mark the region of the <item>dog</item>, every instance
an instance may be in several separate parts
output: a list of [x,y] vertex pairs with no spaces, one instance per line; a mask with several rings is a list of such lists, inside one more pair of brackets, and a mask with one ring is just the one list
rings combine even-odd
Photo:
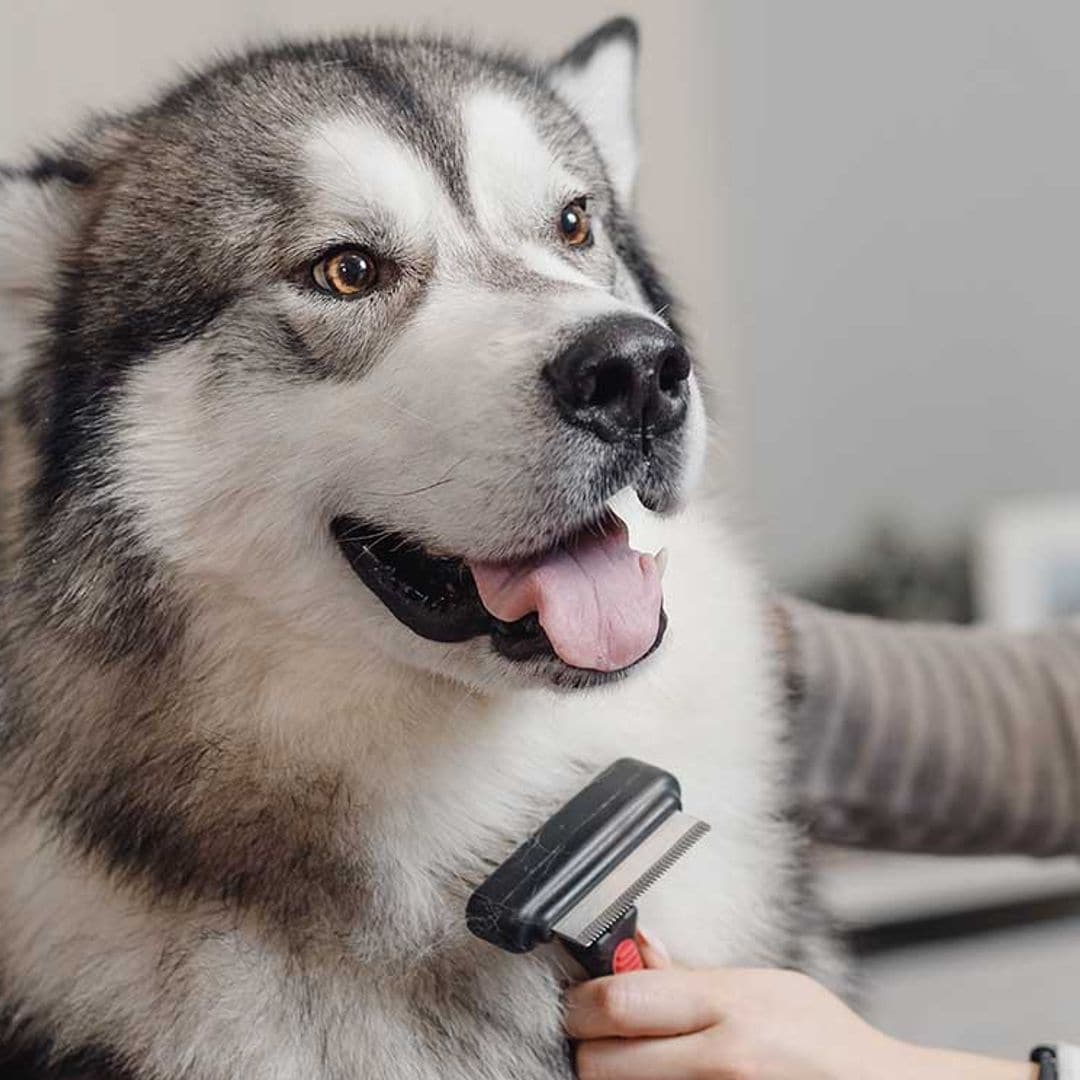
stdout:
[[269,47],[217,63],[130,114],[100,118],[56,151],[4,172],[0,192],[2,491],[0,532],[0,998],[10,1061],[41,1075],[103,1078],[521,1080],[571,1076],[559,1001],[574,968],[554,945],[514,957],[468,935],[463,912],[470,891],[556,808],[617,756],[636,756],[676,773],[689,811],[712,822],[712,834],[641,902],[641,919],[683,963],[813,965],[825,955],[801,881],[799,835],[783,814],[787,788],[781,700],[760,578],[700,489],[707,431],[701,386],[668,294],[634,227],[636,26],[619,18],[545,65],[439,39],[374,36]]

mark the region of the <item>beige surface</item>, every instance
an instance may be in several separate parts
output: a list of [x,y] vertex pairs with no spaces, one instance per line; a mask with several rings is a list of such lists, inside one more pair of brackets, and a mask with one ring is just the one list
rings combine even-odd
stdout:
[[[825,849],[819,860],[821,897],[830,912],[845,926],[856,928],[962,913],[974,909],[1029,903],[1063,897],[1080,896],[1080,861],[1070,856],[1042,859],[1013,856],[963,857],[860,852],[849,849]],[[1074,978],[1074,989],[1080,996],[1080,969]]]
[[1037,1042],[1063,1041],[1080,1042],[1080,918],[1063,920],[884,954],[866,963],[862,975],[869,1018],[895,1036],[930,1045],[951,1046],[1021,1061]]

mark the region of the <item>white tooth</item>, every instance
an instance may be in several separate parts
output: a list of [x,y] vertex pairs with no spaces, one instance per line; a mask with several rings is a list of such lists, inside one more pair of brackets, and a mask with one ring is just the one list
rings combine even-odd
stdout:
[[668,552],[666,548],[662,548],[654,557],[657,563],[660,579],[662,580],[665,572],[668,560]]

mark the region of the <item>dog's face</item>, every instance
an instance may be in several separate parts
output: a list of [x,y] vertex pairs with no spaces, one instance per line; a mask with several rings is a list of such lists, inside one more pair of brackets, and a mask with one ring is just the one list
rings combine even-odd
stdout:
[[619,676],[659,645],[665,625],[658,568],[651,556],[635,553],[607,503],[629,487],[649,509],[675,508],[701,455],[703,412],[687,352],[665,317],[667,302],[628,222],[637,155],[632,111],[637,39],[630,23],[608,25],[542,72],[441,44],[372,38],[246,56],[194,80],[142,113],[102,127],[69,156],[8,180],[0,197],[8,381],[43,459],[35,490],[36,529],[76,505],[123,517],[122,540],[162,567],[196,607],[237,600],[295,637],[297,649],[320,642],[394,659],[476,685],[513,682],[583,685]]

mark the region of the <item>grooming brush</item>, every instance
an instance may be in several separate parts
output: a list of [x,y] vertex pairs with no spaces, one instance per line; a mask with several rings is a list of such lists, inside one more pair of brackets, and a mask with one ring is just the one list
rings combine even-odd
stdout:
[[509,952],[522,953],[557,938],[593,978],[638,969],[644,965],[634,939],[637,917],[636,900],[709,831],[710,825],[682,812],[680,787],[674,775],[630,757],[614,762],[549,818],[545,824],[500,865],[470,897],[465,915],[471,933]]

